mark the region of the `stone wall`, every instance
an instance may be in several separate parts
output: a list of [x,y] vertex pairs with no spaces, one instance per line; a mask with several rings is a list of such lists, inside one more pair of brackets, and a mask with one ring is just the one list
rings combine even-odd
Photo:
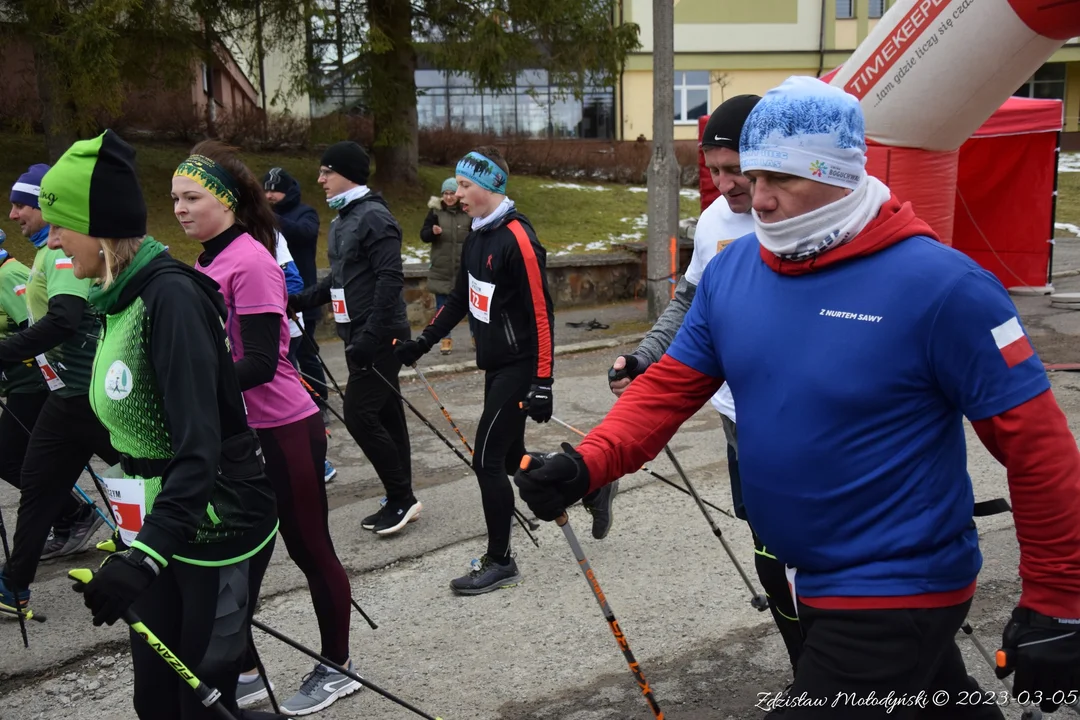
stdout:
[[[589,306],[635,299],[645,294],[645,267],[647,246],[643,243],[626,243],[611,253],[552,256],[548,258],[547,267],[548,284],[556,310],[578,306]],[[405,299],[410,323],[414,326],[429,323],[435,312],[434,296],[427,290],[427,264],[412,263],[404,265],[405,285]],[[693,240],[682,240],[679,245],[680,274],[686,269],[693,251]],[[325,338],[334,332],[332,314],[327,305],[324,318],[318,329],[318,337]],[[320,277],[329,271],[321,268]]]

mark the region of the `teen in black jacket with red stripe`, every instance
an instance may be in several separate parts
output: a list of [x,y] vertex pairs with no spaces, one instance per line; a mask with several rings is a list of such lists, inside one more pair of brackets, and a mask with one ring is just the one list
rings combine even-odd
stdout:
[[485,371],[485,404],[476,435],[473,466],[480,486],[488,532],[488,550],[468,575],[451,581],[452,590],[460,594],[479,594],[516,584],[522,579],[509,548],[515,496],[508,477],[513,474],[524,451],[525,414],[519,406],[526,402],[529,416],[538,422],[548,422],[552,413],[553,352],[554,342],[553,307],[545,276],[546,253],[528,220],[514,209],[514,202],[505,196],[508,168],[496,148],[486,147],[471,152],[456,165],[457,195],[472,220],[472,231],[466,239],[457,281],[444,306],[417,339],[398,345],[397,357],[410,366],[456,326],[467,313],[476,342],[477,366]]

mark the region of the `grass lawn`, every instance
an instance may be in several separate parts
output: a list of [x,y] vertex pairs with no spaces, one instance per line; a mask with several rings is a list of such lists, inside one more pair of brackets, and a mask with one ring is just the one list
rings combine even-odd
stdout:
[[[607,248],[612,239],[645,239],[646,192],[634,192],[627,186],[605,185],[603,191],[595,184],[565,187],[554,181],[510,174],[509,195],[536,227],[540,240],[550,252],[598,252]],[[170,186],[173,169],[189,154],[186,145],[136,142],[137,162],[149,214],[148,232],[169,246],[173,255],[191,264],[199,251],[198,243],[186,238],[171,212]],[[242,157],[259,179],[272,166],[282,166],[300,182],[303,200],[317,209],[321,218],[321,241],[325,243],[326,233],[333,216],[316,181],[319,158],[316,154],[265,154],[247,153]],[[420,175],[426,195],[418,201],[391,207],[403,230],[405,261],[427,261],[427,248],[419,240],[419,232],[427,212],[427,197],[438,194],[442,181],[452,174],[452,168],[421,166]],[[3,207],[7,210],[7,189],[27,167],[45,157],[43,137],[0,134],[0,186],[4,188]],[[6,211],[0,221],[0,226],[12,240],[3,247],[25,263],[32,259],[33,247],[18,240],[22,237],[16,224],[7,219]],[[680,201],[682,217],[695,217],[700,213],[696,194],[685,192]],[[317,254],[321,264],[326,265],[326,254],[324,249]]]
[[[1080,229],[1080,152],[1062,156],[1061,166],[1075,170],[1071,172],[1059,172],[1058,179],[1058,198],[1056,210],[1056,223],[1061,224],[1069,224]],[[1077,234],[1064,229],[1058,228],[1054,237],[1069,238],[1076,238]]]

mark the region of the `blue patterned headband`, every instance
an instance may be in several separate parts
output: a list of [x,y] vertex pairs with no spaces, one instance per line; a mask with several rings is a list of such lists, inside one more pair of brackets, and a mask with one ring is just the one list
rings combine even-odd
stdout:
[[470,152],[457,163],[455,174],[465,178],[477,185],[492,192],[506,195],[507,176],[498,165],[485,156],[475,152]]

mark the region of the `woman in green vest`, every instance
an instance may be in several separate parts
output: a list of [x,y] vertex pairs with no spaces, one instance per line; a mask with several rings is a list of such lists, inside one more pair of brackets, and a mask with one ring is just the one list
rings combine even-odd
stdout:
[[[456,194],[457,184],[455,178],[447,178],[441,186],[441,198],[431,197],[428,204],[430,209],[419,235],[423,242],[431,245],[429,270],[427,284],[428,290],[435,295],[437,313],[442,308],[457,279],[464,242],[471,229],[471,219],[461,207]],[[448,336],[441,341],[440,352],[446,356],[452,352],[452,339]]]
[[[110,554],[83,591],[95,625],[112,624],[130,607],[202,681],[220,690],[224,706],[236,715],[235,688],[261,579],[272,554],[277,523],[274,493],[263,469],[257,438],[249,427],[223,324],[225,308],[215,282],[170,257],[162,245],[146,234],[146,209],[134,167],[134,149],[109,130],[97,138],[74,143],[42,180],[42,193],[55,198],[42,212],[52,227],[48,243],[72,260],[75,277],[95,280],[89,299],[104,319],[91,374],[90,402],[122,460],[103,474],[122,537],[130,550]],[[135,711],[140,719],[192,720],[211,717],[196,696],[144,641],[132,636]]]

